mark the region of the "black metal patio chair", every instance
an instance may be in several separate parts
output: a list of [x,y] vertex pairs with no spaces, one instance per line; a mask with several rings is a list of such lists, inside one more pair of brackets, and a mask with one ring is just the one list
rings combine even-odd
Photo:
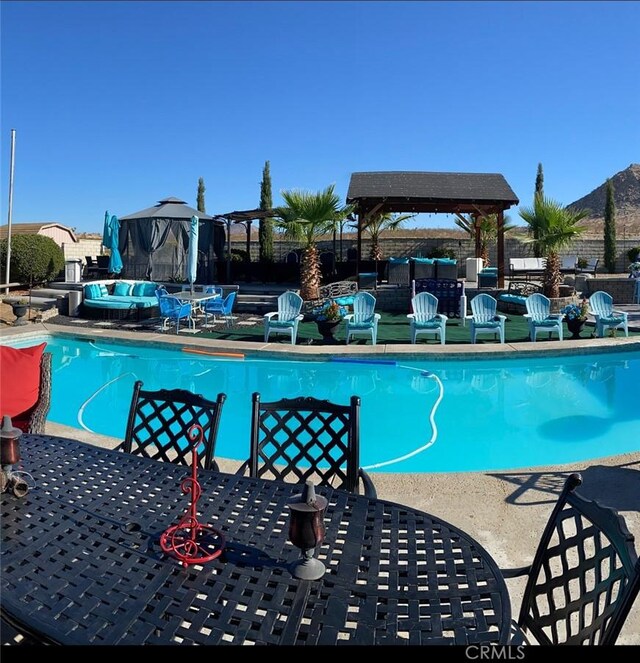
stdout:
[[543,533],[532,565],[518,569],[502,570],[505,578],[528,576],[512,643],[531,642],[544,645],[570,644],[613,645],[616,640],[640,588],[640,564],[634,546],[634,536],[628,531],[624,519],[613,509],[585,499],[573,491],[583,482],[581,476],[575,472],[568,477]]
[[215,448],[222,409],[227,395],[219,392],[215,402],[186,390],[179,389],[150,391],[143,390],[143,381],[137,381],[134,386],[125,439],[116,449],[132,454],[183,465],[190,465],[192,461],[191,444],[187,434],[192,424],[199,424],[203,430],[203,440],[198,449],[198,466],[204,469],[219,469],[215,457]]
[[325,485],[355,493],[361,488],[365,496],[376,497],[376,492],[371,477],[359,466],[359,420],[360,398],[352,395],[349,405],[340,405],[308,396],[265,403],[260,402],[260,393],[252,394],[252,415],[250,449],[250,457],[238,470],[239,475],[247,472],[252,477],[303,483],[309,479],[318,485]]

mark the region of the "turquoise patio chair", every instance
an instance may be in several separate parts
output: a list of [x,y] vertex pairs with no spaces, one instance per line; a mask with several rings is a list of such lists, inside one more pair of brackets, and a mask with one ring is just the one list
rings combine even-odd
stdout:
[[412,307],[413,313],[407,315],[410,321],[410,331],[411,343],[415,344],[418,335],[431,335],[439,337],[441,344],[445,344],[446,326],[448,319],[446,315],[438,313],[438,298],[429,292],[420,292],[412,298]]
[[609,293],[602,291],[596,291],[588,299],[590,312],[595,317],[596,331],[596,337],[603,337],[606,329],[622,329],[628,338],[628,314],[624,311],[613,309],[613,298]]
[[490,295],[483,293],[475,296],[470,302],[472,314],[465,317],[470,321],[471,343],[475,345],[478,333],[498,335],[501,343],[505,343],[505,326],[506,316],[497,314],[497,300]]
[[160,312],[160,316],[162,319],[162,332],[168,329],[167,323],[172,320],[176,325],[176,334],[179,334],[180,320],[186,320],[189,327],[195,330],[195,322],[192,316],[192,307],[190,303],[183,303],[175,296],[158,294],[158,300]]
[[353,313],[346,315],[344,319],[347,323],[346,334],[346,343],[348,344],[351,336],[367,336],[371,338],[373,346],[376,344],[377,336],[378,322],[381,317],[379,313],[375,313],[376,298],[368,292],[359,292],[354,296],[353,307]]
[[278,310],[274,312],[270,312],[264,315],[264,341],[267,342],[271,333],[285,333],[290,335],[292,346],[296,343],[299,322],[305,317],[301,313],[303,302],[302,298],[296,293],[292,291],[288,291],[281,294],[278,298]]
[[231,291],[224,299],[220,296],[209,300],[204,300],[203,305],[203,309],[205,316],[205,327],[208,323],[208,315],[213,314],[214,323],[216,318],[216,314],[220,314],[224,319],[227,327],[231,327],[233,323],[232,311],[236,296],[236,291]]
[[527,319],[530,341],[536,342],[537,332],[549,332],[549,339],[554,332],[558,335],[558,340],[563,341],[563,324],[564,314],[550,314],[551,301],[541,293],[534,293],[526,298],[525,303],[527,313],[523,316]]

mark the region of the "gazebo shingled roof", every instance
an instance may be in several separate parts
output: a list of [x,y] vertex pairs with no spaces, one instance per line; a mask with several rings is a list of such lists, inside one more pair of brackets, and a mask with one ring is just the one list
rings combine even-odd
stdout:
[[[504,287],[504,242],[503,211],[520,202],[502,174],[494,173],[459,173],[403,171],[352,172],[346,203],[353,205],[358,218],[358,271],[361,252],[361,237],[363,221],[373,214],[390,212],[411,213],[432,213],[469,214],[476,220],[491,213],[498,216],[498,287]],[[479,236],[476,232],[476,252],[479,250]]]

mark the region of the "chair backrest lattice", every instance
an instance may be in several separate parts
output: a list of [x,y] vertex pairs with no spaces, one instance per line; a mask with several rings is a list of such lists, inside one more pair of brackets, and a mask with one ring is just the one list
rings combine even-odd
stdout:
[[525,301],[527,312],[531,317],[533,321],[542,321],[549,317],[550,313],[550,300],[542,294],[538,293],[534,293],[528,297]]
[[615,510],[587,500],[572,491],[583,482],[579,474],[573,474],[568,478],[544,531],[529,574],[518,623],[532,634],[540,644],[614,644],[638,590],[640,568],[631,536],[623,519]]
[[489,322],[494,320],[496,316],[497,306],[497,300],[490,295],[483,293],[475,296],[471,301],[471,308],[474,321],[480,323]]
[[143,381],[136,381],[129,414],[125,439],[121,449],[126,452],[168,462],[191,466],[192,459],[191,444],[186,433],[193,424],[199,424],[203,430],[203,440],[198,449],[198,462],[200,467],[204,469],[216,468],[214,454],[220,419],[226,395],[219,393],[215,402],[186,390],[181,389],[149,391],[142,389]]
[[341,405],[309,397],[300,397],[261,404],[259,393],[254,393],[252,399],[251,451],[248,463],[250,476],[300,483],[310,479],[318,485],[325,485],[357,493],[359,465],[359,418],[360,398],[352,395],[349,405]]

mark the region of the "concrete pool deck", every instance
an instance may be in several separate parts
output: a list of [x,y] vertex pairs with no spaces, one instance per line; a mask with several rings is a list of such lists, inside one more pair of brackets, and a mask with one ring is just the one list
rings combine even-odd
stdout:
[[[483,545],[501,567],[516,567],[530,562],[565,477],[573,471],[581,471],[584,482],[578,492],[590,499],[595,499],[618,510],[636,539],[636,550],[640,549],[640,436],[637,452],[611,457],[604,453],[602,458],[558,466],[546,466],[505,471],[485,472],[402,474],[377,472],[372,475],[379,498],[396,502],[436,514],[467,532]],[[260,353],[274,356],[345,355],[382,357],[398,354],[436,360],[448,356],[509,356],[537,352],[548,356],[568,350],[568,342],[540,341],[536,343],[486,344],[475,346],[403,345],[375,346],[294,346],[277,343],[241,343],[164,334],[73,328],[45,324],[1,330],[0,339],[21,335],[36,337],[51,333],[77,337],[112,339],[125,342],[165,343],[216,352]],[[575,351],[604,352],[610,349],[640,350],[640,338],[615,338],[571,340],[570,348]],[[46,432],[112,448],[119,440],[48,422]],[[618,640],[619,644],[640,645],[640,600],[637,600]],[[513,614],[516,618],[525,582],[509,580]],[[235,471],[240,462],[218,458],[222,471]]]

